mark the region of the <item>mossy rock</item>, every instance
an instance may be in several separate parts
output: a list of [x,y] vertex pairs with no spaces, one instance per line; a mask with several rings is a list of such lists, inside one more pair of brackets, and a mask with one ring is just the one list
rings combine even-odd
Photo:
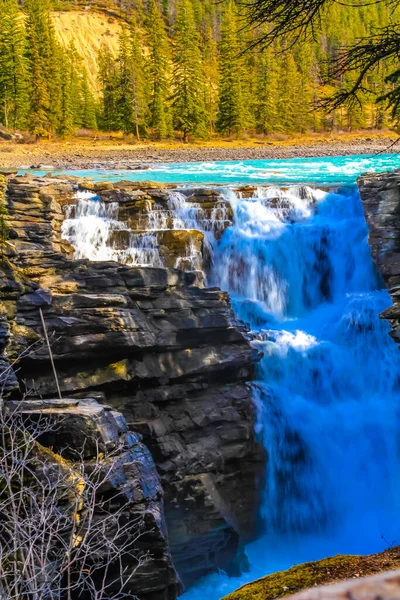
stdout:
[[274,573],[243,586],[227,596],[222,600],[270,600],[284,597],[315,586],[338,582],[346,579],[371,575],[386,571],[400,568],[400,545],[380,553],[368,556],[348,555],[339,555],[318,561],[301,564],[293,567],[288,570]]
[[84,180],[79,182],[79,188],[85,190],[96,192],[103,191],[107,190],[107,191],[115,189],[114,188],[114,184],[111,182],[107,181],[95,182],[88,180]]

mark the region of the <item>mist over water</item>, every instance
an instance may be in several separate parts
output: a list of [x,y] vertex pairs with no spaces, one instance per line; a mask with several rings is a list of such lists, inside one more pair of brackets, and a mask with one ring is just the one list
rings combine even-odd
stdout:
[[[212,260],[207,282],[229,291],[236,314],[251,325],[254,343],[265,354],[257,368],[257,380],[251,383],[258,416],[257,433],[268,454],[259,539],[246,547],[251,570],[236,579],[217,572],[203,579],[185,593],[184,600],[216,600],[248,581],[298,563],[340,553],[368,553],[382,550],[395,541],[400,544],[400,472],[399,449],[400,353],[389,335],[389,325],[378,316],[392,302],[372,264],[367,238],[368,232],[354,179],[364,170],[381,170],[400,166],[398,156],[278,161],[249,161],[253,164],[223,163],[157,166],[156,170],[130,176],[136,178],[189,181],[192,176],[203,183],[249,182],[277,166],[264,163],[279,163],[281,181],[293,181],[289,188],[261,185],[250,198],[243,198],[228,187],[222,191],[233,207],[234,221],[217,243],[213,234],[220,229],[226,215],[217,213],[207,221],[198,206],[188,206],[181,192],[172,191],[167,214],[152,215],[153,223],[145,224],[149,234],[165,227],[165,218],[176,228],[195,228],[203,230]],[[110,230],[121,228],[114,206],[102,207],[98,200],[82,197],[77,213],[64,223],[64,233],[81,255],[98,261],[110,252]],[[154,256],[132,252],[132,240],[126,254],[111,257],[132,264],[152,264]],[[100,179],[118,178],[114,174],[94,173]],[[342,181],[346,186],[332,188],[335,181]],[[314,182],[312,186],[301,185],[303,181]]]

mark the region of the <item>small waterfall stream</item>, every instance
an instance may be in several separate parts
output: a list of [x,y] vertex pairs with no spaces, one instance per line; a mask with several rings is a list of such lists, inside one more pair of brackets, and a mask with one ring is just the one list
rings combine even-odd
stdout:
[[[265,354],[258,368],[258,380],[252,384],[258,415],[257,431],[265,446],[268,455],[266,481],[262,506],[263,536],[247,548],[251,571],[240,578],[229,579],[223,574],[213,574],[184,594],[185,600],[216,600],[246,581],[300,562],[338,553],[378,551],[388,546],[386,540],[400,542],[399,447],[400,353],[388,334],[389,325],[378,316],[391,302],[374,268],[367,240],[367,230],[357,189],[353,186],[329,192],[302,186],[287,188],[261,187],[249,198],[242,198],[230,188],[223,191],[233,210],[234,220],[219,239],[226,217],[222,205],[206,220],[200,206],[189,204],[181,192],[171,192],[168,210],[153,211],[145,226],[146,234],[132,232],[118,220],[118,208],[111,203],[106,205],[94,197],[82,196],[64,224],[63,233],[76,249],[76,257],[158,266],[162,265],[156,241],[158,231],[164,229],[198,229],[204,232],[207,249],[213,255],[207,281],[230,292],[234,309],[239,317],[250,324],[256,344]],[[196,252],[189,249],[189,263],[196,269]],[[110,239],[119,237],[126,242],[112,246]]]

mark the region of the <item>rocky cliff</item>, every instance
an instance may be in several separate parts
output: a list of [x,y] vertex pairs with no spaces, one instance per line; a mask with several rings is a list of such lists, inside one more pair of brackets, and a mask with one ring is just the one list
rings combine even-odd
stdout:
[[[148,564],[139,581],[139,598],[158,600],[174,598],[181,590],[175,567],[185,584],[216,568],[238,570],[239,542],[253,536],[265,456],[254,435],[255,412],[247,382],[252,379],[258,355],[249,344],[245,327],[234,318],[227,295],[216,288],[205,288],[201,271],[184,271],[171,268],[134,267],[114,261],[95,261],[73,258],[75,252],[63,227],[77,206],[76,181],[11,177],[3,182],[8,210],[8,243],[2,245],[0,339],[2,346],[2,381],[11,398],[54,398],[57,392],[40,314],[41,309],[51,345],[61,394],[75,401],[91,398],[107,411],[122,413],[142,452],[151,451],[146,461],[154,460],[161,486],[154,488],[160,519],[152,524],[157,543],[150,535],[148,549],[156,548],[153,565]],[[149,217],[172,218],[168,190],[149,184],[98,185],[87,182],[81,186],[98,194],[104,205],[118,205],[124,225],[115,227],[120,236],[145,233]],[[158,246],[164,264],[193,268],[193,246],[197,262],[207,260],[207,247],[196,229],[173,233],[163,230]],[[196,206],[202,203],[202,217],[206,222],[212,212],[219,229],[229,222],[229,212],[220,195],[196,192]],[[146,497],[146,475],[140,481]],[[163,530],[164,511],[169,540]],[[140,466],[144,463],[138,454],[134,461]]]
[[400,344],[400,170],[386,173],[368,173],[358,179],[358,185],[364,209],[365,216],[369,227],[369,242],[373,259],[392,298],[393,305],[383,312],[381,316],[388,319],[392,328],[391,335],[396,342]]

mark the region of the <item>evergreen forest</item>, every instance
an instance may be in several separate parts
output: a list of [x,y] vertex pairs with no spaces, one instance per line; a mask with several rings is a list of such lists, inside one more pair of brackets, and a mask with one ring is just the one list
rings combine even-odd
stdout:
[[313,39],[303,40],[287,48],[283,39],[264,47],[255,43],[265,33],[263,24],[251,27],[246,23],[244,7],[233,0],[123,0],[117,3],[91,5],[90,10],[112,11],[121,22],[117,53],[104,44],[97,56],[99,86],[96,90],[90,84],[86,67],[74,44],[62,45],[54,26],[53,16],[56,12],[85,8],[62,0],[0,0],[0,124],[8,130],[28,131],[37,139],[46,136],[70,137],[79,129],[121,131],[138,139],[208,139],[212,136],[232,136],[283,134],[392,127],[396,116],[375,99],[390,93],[390,65],[382,61],[365,79],[360,101],[331,110],[322,107],[325,98],[352,83],[345,78],[358,77],[357,72],[338,77],[332,67],[343,48],[374,32],[375,28],[391,24],[398,19],[397,10],[383,2],[351,6],[333,3]]

